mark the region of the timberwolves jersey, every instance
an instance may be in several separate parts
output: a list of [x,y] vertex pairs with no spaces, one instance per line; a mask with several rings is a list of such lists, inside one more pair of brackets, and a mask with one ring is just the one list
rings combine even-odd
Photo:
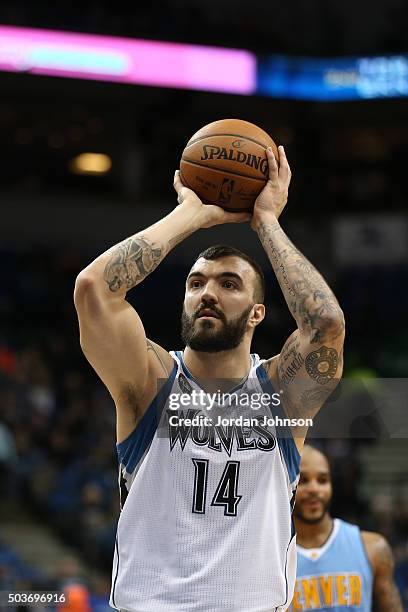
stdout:
[[306,549],[297,545],[297,561],[298,565],[295,592],[290,611],[317,610],[332,612],[372,612],[372,599],[373,577],[372,570],[365,551],[359,528],[339,519],[334,519],[333,531],[327,541],[321,548],[313,549]]
[[298,477],[300,457],[290,433],[276,418],[284,419],[284,415],[258,355],[251,355],[251,367],[248,377],[223,397],[204,392],[185,366],[181,352],[171,352],[174,362],[173,371],[133,432],[117,446],[120,465],[121,509],[116,539],[110,604],[115,608],[136,612],[274,612],[286,609],[292,599],[296,570],[296,547],[291,514]]

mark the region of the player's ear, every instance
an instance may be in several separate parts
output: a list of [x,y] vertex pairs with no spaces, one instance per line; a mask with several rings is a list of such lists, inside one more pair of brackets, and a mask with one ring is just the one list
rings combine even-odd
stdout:
[[253,315],[252,313],[251,320],[254,322],[255,326],[259,325],[263,320],[265,317],[265,308],[264,304],[254,304],[253,311]]

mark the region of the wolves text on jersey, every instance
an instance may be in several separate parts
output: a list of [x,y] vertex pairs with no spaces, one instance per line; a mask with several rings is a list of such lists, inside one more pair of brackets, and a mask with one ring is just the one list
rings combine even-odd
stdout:
[[272,451],[276,445],[276,437],[258,421],[255,425],[256,419],[250,419],[251,426],[233,424],[225,426],[216,424],[210,424],[207,419],[198,425],[193,425],[194,420],[199,414],[200,410],[188,409],[185,415],[182,411],[177,411],[177,417],[176,424],[171,424],[175,415],[174,410],[167,410],[167,425],[171,452],[178,441],[183,451],[189,437],[196,446],[206,446],[210,449],[219,452],[226,451],[230,457],[235,442],[237,451],[253,450],[257,449],[261,451]]

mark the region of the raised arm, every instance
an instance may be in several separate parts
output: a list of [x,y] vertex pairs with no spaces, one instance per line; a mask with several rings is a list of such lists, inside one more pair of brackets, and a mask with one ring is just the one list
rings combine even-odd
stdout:
[[279,167],[272,152],[268,150],[269,172],[269,181],[256,202],[252,224],[257,233],[270,261],[290,311],[296,322],[297,329],[288,339],[279,355],[267,362],[266,368],[272,380],[277,380],[282,394],[282,403],[290,416],[313,416],[334,388],[342,375],[344,332],[344,319],[342,311],[333,293],[321,275],[299,250],[293,244],[280,226],[278,219],[287,201],[291,173],[283,148],[279,147],[280,162]]
[[117,410],[117,436],[119,442],[130,434],[157,392],[157,380],[168,378],[174,362],[168,352],[156,344],[146,339],[143,325],[136,311],[126,300],[127,291],[139,284],[155,269],[174,246],[198,229],[222,223],[247,221],[249,215],[226,213],[219,207],[203,205],[197,196],[182,185],[177,172],[174,185],[178,194],[179,205],[168,215],[153,225],[121,242],[99,256],[78,275],[75,286],[74,299],[79,321],[81,347],[86,357],[108,389],[114,400]]

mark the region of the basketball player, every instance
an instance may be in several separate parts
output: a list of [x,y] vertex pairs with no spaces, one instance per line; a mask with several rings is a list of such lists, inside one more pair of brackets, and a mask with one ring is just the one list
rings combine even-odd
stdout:
[[[194,192],[183,186],[176,171],[174,186],[178,195],[178,206],[160,221],[104,252],[78,275],[74,298],[79,318],[81,346],[87,358],[113,396],[117,411],[117,447],[120,464],[121,512],[116,539],[111,598],[113,608],[135,612],[260,612],[284,610],[290,605],[294,587],[296,554],[291,512],[305,430],[294,430],[297,442],[281,425],[239,424],[239,417],[254,417],[254,409],[239,400],[251,396],[282,397],[281,404],[269,399],[263,416],[310,415],[315,413],[341,377],[344,318],[338,302],[323,278],[291,242],[277,221],[287,201],[291,172],[282,146],[278,163],[268,149],[269,179],[256,201],[252,217],[247,213],[229,213],[217,206],[203,204]],[[125,300],[127,291],[144,280],[155,269],[174,246],[200,228],[250,221],[268,256],[297,326],[279,354],[265,361],[250,352],[252,335],[265,316],[263,274],[258,264],[236,249],[221,247],[208,248],[195,261],[187,278],[181,325],[185,351],[169,351],[147,338],[137,311]],[[232,392],[225,381],[235,380],[234,402],[211,404],[210,392],[220,385]],[[192,420],[214,414],[231,417],[230,424]],[[157,296],[166,318],[166,302],[174,297],[158,285]],[[169,403],[180,397],[178,410]]]
[[326,455],[306,444],[303,450],[299,484],[297,489],[294,516],[297,533],[297,543],[298,559],[297,578],[291,611],[317,610],[335,612],[403,612],[399,594],[393,578],[393,560],[390,548],[386,541],[380,534],[362,531],[356,526],[331,517],[328,509],[332,495],[332,488],[329,464]]

